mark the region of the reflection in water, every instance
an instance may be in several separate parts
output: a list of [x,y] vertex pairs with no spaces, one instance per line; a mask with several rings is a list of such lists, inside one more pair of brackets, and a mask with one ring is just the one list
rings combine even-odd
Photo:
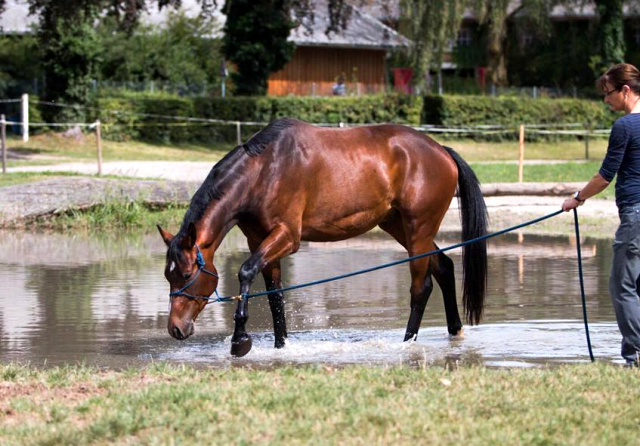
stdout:
[[[174,341],[165,331],[168,309],[168,285],[163,276],[165,247],[156,233],[81,235],[15,232],[0,232],[0,361],[16,360],[49,365],[83,362],[100,366],[120,367],[164,359],[222,366],[252,363],[264,364],[321,362],[326,363],[481,363],[505,366],[588,359],[584,338],[575,253],[575,239],[568,237],[547,237],[512,234],[489,240],[489,289],[484,323],[478,327],[467,327],[464,340],[448,339],[441,294],[437,286],[428,305],[417,343],[401,344],[409,309],[409,273],[407,264],[288,293],[286,302],[291,345],[279,352],[272,349],[271,318],[265,297],[251,300],[249,330],[254,336],[254,349],[245,359],[231,359],[228,354],[234,304],[210,304],[200,316],[194,337],[184,342]],[[284,285],[305,282],[406,257],[404,250],[384,233],[376,233],[343,242],[329,243],[304,243],[298,253],[282,261]],[[609,240],[587,240],[583,242],[583,263],[594,347],[597,356],[617,359],[620,340],[607,290],[611,250]],[[222,295],[236,294],[238,266],[249,256],[245,239],[237,230],[231,232],[216,255],[216,265],[221,275],[219,291]],[[446,234],[437,241],[440,247],[460,241],[456,234]],[[449,253],[456,264],[459,288],[461,276],[460,251]],[[263,287],[261,279],[256,280],[254,291]]]

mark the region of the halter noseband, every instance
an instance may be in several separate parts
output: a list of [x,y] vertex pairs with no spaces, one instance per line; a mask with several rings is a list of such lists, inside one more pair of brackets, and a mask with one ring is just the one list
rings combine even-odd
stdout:
[[193,295],[185,292],[197,279],[200,273],[203,272],[217,278],[219,278],[218,274],[215,273],[204,268],[205,266],[205,261],[198,245],[196,243],[195,245],[197,252],[196,258],[196,262],[198,266],[198,270],[192,279],[188,282],[180,289],[169,293],[170,299],[176,296],[183,296],[193,300],[199,299],[210,300],[210,296],[203,296]]

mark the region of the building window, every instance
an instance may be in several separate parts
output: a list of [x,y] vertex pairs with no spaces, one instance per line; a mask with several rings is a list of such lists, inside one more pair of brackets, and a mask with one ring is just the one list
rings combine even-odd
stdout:
[[472,42],[472,30],[469,28],[461,28],[458,34],[458,37],[456,42],[456,46],[461,47],[471,46]]

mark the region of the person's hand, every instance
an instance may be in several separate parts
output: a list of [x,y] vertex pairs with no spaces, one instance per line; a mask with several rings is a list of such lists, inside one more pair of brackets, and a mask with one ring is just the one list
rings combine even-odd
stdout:
[[565,200],[562,205],[562,210],[566,212],[567,212],[576,208],[584,203],[584,201],[579,201],[575,198],[574,197],[570,197]]

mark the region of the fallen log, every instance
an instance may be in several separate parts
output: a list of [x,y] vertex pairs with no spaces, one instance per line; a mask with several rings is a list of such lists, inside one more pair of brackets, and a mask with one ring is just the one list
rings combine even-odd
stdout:
[[569,195],[581,189],[585,186],[586,182],[566,183],[528,183],[489,183],[480,185],[482,192],[485,197],[498,196],[558,196]]

